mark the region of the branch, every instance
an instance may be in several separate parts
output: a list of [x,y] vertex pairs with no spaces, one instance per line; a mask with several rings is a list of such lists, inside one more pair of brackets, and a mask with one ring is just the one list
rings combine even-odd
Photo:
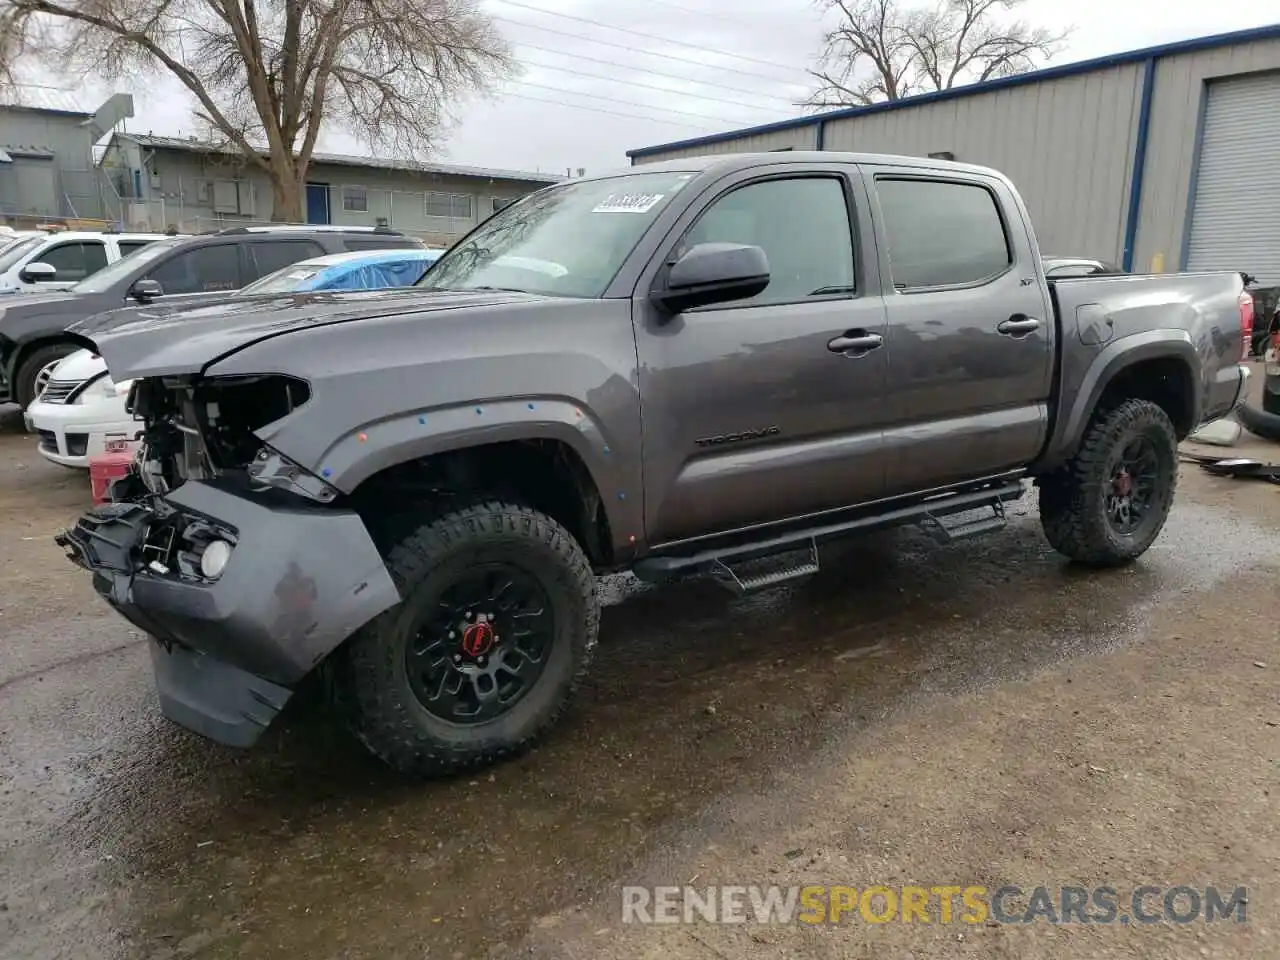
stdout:
[[61,6],[46,0],[9,0],[16,10],[45,14],[94,26],[140,47],[163,64],[195,95],[208,118],[233,140],[236,145],[264,169],[269,169],[240,133],[229,122],[192,71],[172,56],[146,34],[126,27],[94,14]]

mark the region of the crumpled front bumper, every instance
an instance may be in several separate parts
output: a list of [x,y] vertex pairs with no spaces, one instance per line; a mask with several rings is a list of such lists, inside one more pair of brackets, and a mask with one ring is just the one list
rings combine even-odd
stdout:
[[207,521],[234,532],[235,546],[220,578],[211,581],[153,569],[142,551],[157,514],[152,504],[108,503],[85,513],[75,526],[56,537],[74,561],[92,572],[95,588],[118,612],[154,639],[153,660],[162,709],[169,718],[214,740],[239,747],[252,744],[288,700],[294,686],[356,629],[399,601],[399,594],[360,517],[352,511],[312,505],[298,497],[275,491],[257,494],[216,481],[188,481],[163,499],[182,516]]

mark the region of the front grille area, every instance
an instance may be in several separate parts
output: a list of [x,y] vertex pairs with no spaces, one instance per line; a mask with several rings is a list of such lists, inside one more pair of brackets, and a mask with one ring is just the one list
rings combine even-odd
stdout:
[[87,450],[88,434],[82,433],[66,433],[67,455],[74,457],[80,457],[85,455]]
[[43,402],[64,404],[70,401],[73,396],[86,381],[50,380],[39,398]]
[[58,454],[58,449],[56,436],[52,431],[42,430],[38,430],[38,444],[40,448],[48,452]]

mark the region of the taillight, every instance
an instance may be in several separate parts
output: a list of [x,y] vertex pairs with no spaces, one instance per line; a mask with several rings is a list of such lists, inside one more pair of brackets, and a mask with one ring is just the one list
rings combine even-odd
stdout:
[[1246,291],[1242,291],[1238,299],[1241,339],[1241,361],[1247,360],[1250,356],[1252,343],[1252,336],[1255,314],[1255,305],[1252,295]]

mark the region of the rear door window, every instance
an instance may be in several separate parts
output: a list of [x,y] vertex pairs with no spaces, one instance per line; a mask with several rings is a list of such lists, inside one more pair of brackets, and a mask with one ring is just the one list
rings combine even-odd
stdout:
[[118,241],[120,253],[122,257],[126,256],[155,241],[150,239],[122,239]]
[[325,251],[319,244],[310,240],[270,240],[254,242],[248,245],[250,255],[253,261],[253,279],[268,275],[299,261],[323,255]]
[[995,195],[982,185],[920,179],[877,178],[876,189],[888,247],[893,284],[898,290],[976,284],[993,278],[1009,268],[1013,257]]
[[344,239],[344,247],[350,251],[359,251],[375,249],[387,249],[420,248],[426,245],[415,238],[400,236],[391,235],[387,236],[349,237]]

